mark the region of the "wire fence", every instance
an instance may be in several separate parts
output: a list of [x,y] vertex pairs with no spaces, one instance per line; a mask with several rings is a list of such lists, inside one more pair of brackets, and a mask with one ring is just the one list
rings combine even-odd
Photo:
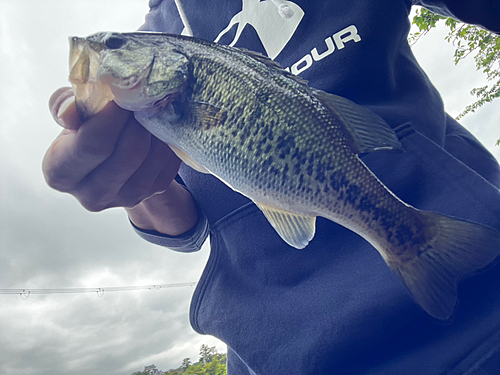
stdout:
[[90,288],[63,288],[41,289],[0,289],[0,294],[15,294],[19,295],[24,299],[28,298],[30,295],[45,294],[66,294],[89,293],[95,293],[99,296],[101,296],[105,293],[112,292],[139,291],[140,290],[149,290],[153,291],[163,289],[183,287],[189,286],[194,287],[198,282],[186,282],[184,283],[158,284],[139,286],[104,287]]

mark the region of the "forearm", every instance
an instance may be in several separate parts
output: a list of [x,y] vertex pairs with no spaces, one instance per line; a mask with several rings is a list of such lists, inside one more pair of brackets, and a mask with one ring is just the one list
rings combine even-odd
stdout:
[[194,227],[198,219],[198,209],[195,202],[190,193],[174,180],[163,193],[154,195],[132,208],[125,208],[132,223],[139,228],[146,230],[152,230],[170,236],[178,236],[188,231]]

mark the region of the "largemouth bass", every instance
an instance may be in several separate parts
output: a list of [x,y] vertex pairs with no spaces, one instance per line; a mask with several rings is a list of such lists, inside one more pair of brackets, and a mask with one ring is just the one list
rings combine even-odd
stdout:
[[98,112],[110,100],[135,113],[135,119],[154,135],[169,145],[184,162],[200,172],[213,174],[230,187],[252,199],[285,242],[298,249],[304,248],[314,236],[316,217],[321,216],[352,230],[371,244],[400,279],[414,299],[426,312],[438,319],[447,319],[452,315],[457,299],[457,282],[466,275],[484,267],[495,259],[500,252],[500,233],[490,228],[416,209],[403,202],[387,189],[358,158],[358,154],[380,150],[399,150],[401,145],[392,129],[374,113],[344,98],[314,89],[260,54],[177,35],[135,32],[131,33],[98,33],[86,38],[71,37],[70,80],[74,88],[78,111],[83,120]]

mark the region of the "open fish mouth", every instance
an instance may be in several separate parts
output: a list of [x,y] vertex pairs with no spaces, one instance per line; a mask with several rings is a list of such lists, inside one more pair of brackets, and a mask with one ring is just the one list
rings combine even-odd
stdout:
[[[69,80],[73,87],[76,105],[81,121],[85,121],[103,109],[109,101],[113,100],[121,107],[130,111],[161,110],[174,101],[185,90],[185,84],[181,83],[177,86],[174,84],[170,87],[153,75],[160,70],[154,66],[155,61],[154,57],[143,56],[141,60],[128,70],[121,66],[116,69],[110,68],[119,58],[122,54],[115,54],[115,49],[110,46],[105,35],[97,38],[88,38],[70,37],[70,71]],[[158,90],[151,89],[155,84],[160,86]]]
[[99,112],[109,101],[113,100],[114,96],[109,85],[100,81],[97,76],[99,67],[101,63],[101,58],[100,51],[103,47],[98,43],[94,43],[90,42],[84,38],[70,37],[70,71],[69,80],[72,84],[75,95],[75,102],[80,118],[82,122]]

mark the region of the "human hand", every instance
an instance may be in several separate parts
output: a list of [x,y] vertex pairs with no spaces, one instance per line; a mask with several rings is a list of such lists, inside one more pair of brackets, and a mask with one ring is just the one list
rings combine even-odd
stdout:
[[79,120],[71,88],[61,88],[50,97],[49,106],[54,118],[64,129],[48,149],[42,164],[42,169],[48,185],[55,189],[75,196],[86,209],[94,212],[113,207],[134,207],[156,194],[162,193],[167,189],[178,172],[180,161],[168,146],[153,136],[136,121],[132,113],[119,107],[113,102],[108,103],[100,112],[83,123]]

